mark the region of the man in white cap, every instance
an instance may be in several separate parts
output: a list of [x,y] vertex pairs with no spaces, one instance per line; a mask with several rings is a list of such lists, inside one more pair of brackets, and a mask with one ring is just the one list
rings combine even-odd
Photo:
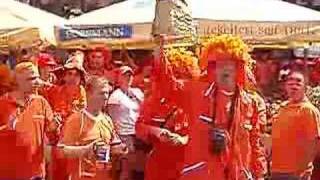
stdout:
[[118,82],[120,87],[114,91],[111,95],[109,99],[107,108],[116,126],[121,139],[127,146],[129,150],[128,155],[120,157],[117,162],[122,166],[116,171],[120,171],[119,179],[133,179],[135,172],[139,172],[143,171],[143,166],[140,171],[138,168],[136,154],[136,150],[137,140],[135,136],[135,125],[139,115],[139,111],[140,105],[144,98],[143,92],[138,88],[132,87],[133,75],[133,70],[128,66],[123,66],[119,68],[119,77]]

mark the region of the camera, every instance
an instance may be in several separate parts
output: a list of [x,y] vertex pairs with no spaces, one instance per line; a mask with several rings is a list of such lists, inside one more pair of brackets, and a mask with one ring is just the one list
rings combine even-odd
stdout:
[[228,137],[228,132],[226,130],[218,128],[211,128],[209,132],[209,136],[211,143],[211,152],[214,154],[218,155],[225,151],[229,142]]

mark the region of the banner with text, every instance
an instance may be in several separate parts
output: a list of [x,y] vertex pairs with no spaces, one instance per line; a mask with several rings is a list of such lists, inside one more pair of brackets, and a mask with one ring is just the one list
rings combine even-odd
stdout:
[[[247,40],[251,40],[257,42],[261,42],[265,41],[272,42],[287,42],[289,36],[291,41],[295,39],[291,37],[300,36],[304,36],[306,39],[311,36],[313,40],[315,34],[314,29],[320,25],[320,21],[312,22],[255,22],[247,21],[249,22],[239,21],[219,21],[205,20],[201,19],[196,21],[197,25],[197,31],[200,35],[204,35],[204,36],[212,34],[229,34],[238,35]],[[320,37],[317,38],[320,40]]]
[[59,41],[65,41],[81,39],[116,39],[131,38],[133,33],[133,31],[132,26],[128,25],[67,25],[63,27],[56,27],[56,36]]

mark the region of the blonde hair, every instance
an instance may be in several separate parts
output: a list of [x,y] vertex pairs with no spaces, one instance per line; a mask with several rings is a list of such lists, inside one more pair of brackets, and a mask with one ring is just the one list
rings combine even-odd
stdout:
[[89,77],[89,79],[87,80],[85,88],[87,93],[92,93],[94,89],[100,88],[107,85],[111,87],[109,88],[112,88],[112,86],[108,80],[106,78],[99,76],[94,75],[94,76]]

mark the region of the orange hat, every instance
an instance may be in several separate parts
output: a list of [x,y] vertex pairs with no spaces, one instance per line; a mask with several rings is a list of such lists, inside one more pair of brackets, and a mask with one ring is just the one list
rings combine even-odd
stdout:
[[59,67],[53,71],[58,78],[59,80],[64,73],[64,71],[69,70],[75,69],[79,71],[81,76],[81,79],[82,83],[85,83],[86,75],[87,74],[83,66],[84,56],[84,54],[82,52],[78,51],[70,57],[63,66],[64,67]]
[[66,62],[63,67],[65,68],[63,69],[76,69],[84,73],[85,73],[85,70],[83,66],[84,60],[84,53],[80,51],[76,51]]

